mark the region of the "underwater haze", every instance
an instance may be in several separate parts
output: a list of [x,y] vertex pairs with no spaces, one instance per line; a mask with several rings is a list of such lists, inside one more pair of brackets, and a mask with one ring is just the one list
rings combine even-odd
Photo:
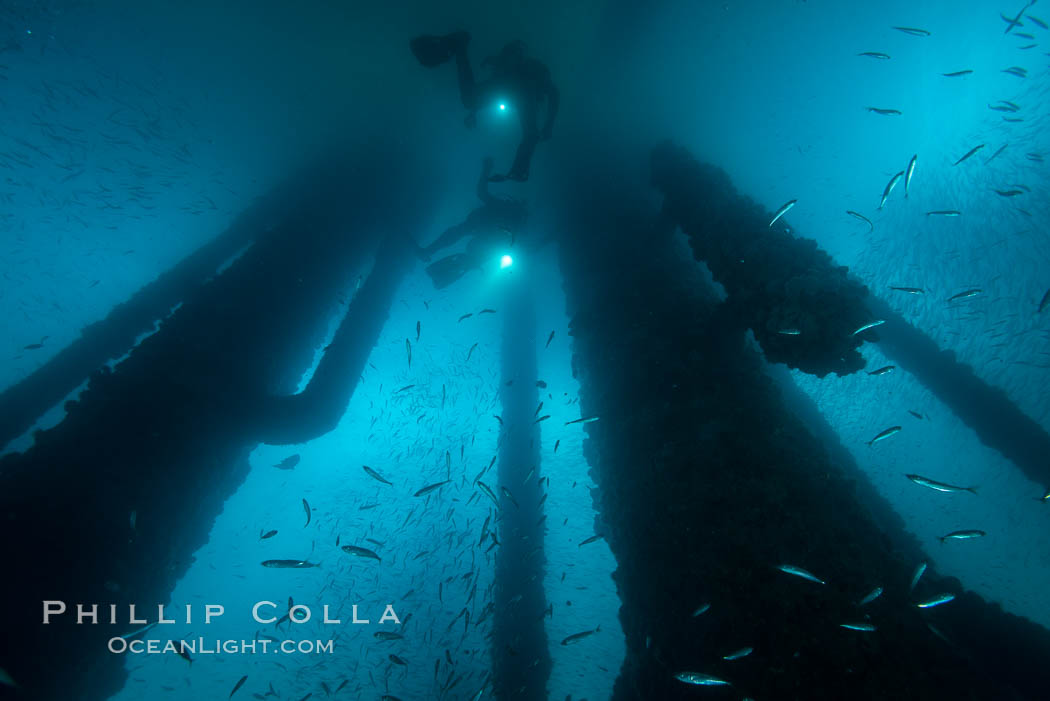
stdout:
[[0,649],[0,700],[439,699],[1039,699],[1050,640],[1050,104],[1050,3],[783,0],[392,3],[5,0],[0,18],[0,475],[6,638]]

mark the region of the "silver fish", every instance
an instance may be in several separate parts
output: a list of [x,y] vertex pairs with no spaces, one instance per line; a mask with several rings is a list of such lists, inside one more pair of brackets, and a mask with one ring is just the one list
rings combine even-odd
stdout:
[[806,570],[792,565],[779,565],[777,569],[783,572],[789,574],[823,585],[827,583],[816,577]]
[[862,215],[854,211],[850,210],[846,210],[846,213],[862,221],[863,221],[869,225],[869,232],[873,230],[873,223],[868,219]]
[[914,483],[937,491],[946,492],[956,492],[967,491],[976,494],[976,487],[960,487],[943,483],[915,474],[906,474],[905,476]]
[[870,623],[845,623],[840,625],[840,627],[852,630],[867,632],[872,632],[876,630],[876,627]]
[[931,599],[916,604],[917,607],[922,608],[931,608],[951,601],[955,599],[955,595],[949,593],[945,593]]
[[939,540],[943,543],[949,539],[957,540],[974,539],[986,536],[986,532],[974,529],[972,530],[965,530],[955,531],[940,537]]
[[702,686],[731,686],[730,682],[713,676],[695,672],[684,671],[675,675],[675,679],[688,684]]
[[969,151],[952,165],[958,165],[966,160],[972,156],[978,151],[983,148],[984,148],[985,144],[980,144]]
[[444,481],[425,486],[414,493],[415,497],[423,496],[440,488],[446,484],[447,484],[452,480],[446,480]]
[[791,209],[798,201],[794,199],[789,201],[783,205],[779,208],[771,221],[770,220],[769,227],[771,228],[773,224]]
[[730,661],[740,659],[749,655],[753,652],[753,647],[745,647],[741,649],[724,656],[723,656],[722,660]]
[[348,554],[368,559],[374,559],[381,562],[380,556],[372,550],[357,546],[347,545],[340,548]]
[[697,608],[692,614],[692,617],[697,617],[708,611],[711,607],[710,603],[705,603]]
[[895,434],[901,431],[901,426],[894,426],[884,430],[878,434],[871,440],[867,444],[870,446]]
[[270,568],[292,568],[296,569],[318,567],[319,565],[311,563],[307,561],[287,560],[278,559],[276,560],[266,560],[261,563],[262,566]]
[[575,643],[585,638],[600,632],[600,625],[593,630],[585,631],[568,636],[561,641],[561,645],[566,646],[570,644]]
[[904,170],[894,175],[888,183],[885,188],[880,202],[879,209],[883,208],[890,194],[898,182],[904,175]]
[[853,332],[850,336],[855,336],[865,331],[883,324],[886,323],[885,320],[876,320],[860,327]]
[[959,293],[952,296],[945,301],[951,302],[972,297],[980,294],[984,291],[980,289],[971,289]]
[[879,597],[883,592],[883,587],[876,587],[873,591],[863,598],[859,603],[860,606],[863,606],[873,601]]
[[909,186],[913,176],[917,161],[917,154],[911,158],[905,172],[905,197],[908,198]]
[[913,590],[924,573],[927,568],[927,563],[923,562],[917,566],[910,583],[909,591]]

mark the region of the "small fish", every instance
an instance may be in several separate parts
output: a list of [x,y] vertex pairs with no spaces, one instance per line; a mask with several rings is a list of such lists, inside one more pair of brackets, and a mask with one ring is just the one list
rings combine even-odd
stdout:
[[371,477],[377,481],[384,484],[389,485],[393,484],[386,479],[376,471],[367,465],[363,465],[363,470]]
[[1040,19],[1034,16],[1027,14],[1026,16],[1028,20],[1032,22],[1041,28],[1045,29],[1049,28],[1048,27],[1047,23]]
[[868,57],[885,60],[892,58],[890,56],[884,53],[876,52],[863,52],[857,54],[857,56]]
[[862,215],[854,211],[850,210],[846,210],[846,213],[868,224],[869,226],[869,232],[873,230],[873,223],[869,219]]
[[481,310],[478,314],[479,315],[489,313],[496,313],[496,310],[487,308]]
[[1006,112],[1016,112],[1020,108],[1012,103],[1006,103],[1005,101],[1001,101],[1000,104],[994,105],[988,103],[988,108],[995,111]]
[[472,354],[477,347],[479,343],[475,343],[469,348],[468,353],[466,360],[469,361],[472,355]]
[[1043,502],[1050,503],[1050,487],[1049,487],[1044,491],[1044,495],[1038,500]]
[[1044,294],[1038,306],[1037,313],[1041,313],[1049,307],[1050,307],[1050,288]]
[[908,410],[908,413],[920,420],[924,418],[922,414],[917,412],[913,410]]
[[877,442],[881,441],[901,431],[901,426],[893,426],[884,430],[878,434],[866,444],[870,446]]
[[412,388],[416,386],[415,384],[411,384],[404,386],[394,392],[394,394],[398,394]]
[[473,313],[467,313],[459,317],[458,321],[460,322],[464,320],[473,316]]
[[476,483],[478,487],[484,494],[490,498],[497,507],[499,507],[499,502],[495,494],[490,487],[483,482],[477,479]]
[[375,552],[369,549],[358,546],[350,545],[345,545],[341,549],[348,554],[367,559],[373,559],[381,562],[381,557]]
[[1011,19],[1000,13],[1000,17],[1008,24],[1004,34],[1008,34],[1013,27],[1018,27],[1022,26],[1020,19],[1024,12],[1028,8],[1027,4],[1015,17]]
[[541,380],[536,381],[536,387],[539,388],[543,389],[547,388],[547,383]]
[[268,539],[274,537],[279,532],[276,530],[270,530],[265,533],[260,535],[260,540]]
[[411,367],[412,355],[412,350],[410,340],[406,337],[406,341],[407,363],[409,368]]
[[558,439],[555,444],[553,452],[556,453],[560,444],[560,439]]
[[1003,69],[1001,72],[1024,78],[1027,76],[1027,71],[1025,68],[1019,67],[1014,66],[1007,69]]
[[976,487],[960,487],[940,482],[915,474],[906,474],[906,478],[918,485],[942,492],[960,492],[965,491],[977,494]]
[[945,77],[958,77],[974,73],[973,70],[968,69],[966,70],[962,70],[949,73],[943,73],[942,75]]
[[790,574],[823,585],[827,583],[813,575],[804,569],[791,565],[785,565],[777,566],[777,569],[785,573]]
[[503,421],[501,417],[496,415],[493,415],[493,418],[495,418],[501,426],[503,425]]
[[910,582],[909,591],[913,590],[923,575],[927,568],[927,562],[922,562],[917,566],[915,571]]
[[408,662],[402,658],[391,653],[388,657],[390,661],[396,664],[403,666],[408,666]]
[[969,151],[952,165],[958,165],[966,160],[972,156],[978,151],[983,148],[984,148],[985,144],[980,144]]
[[266,560],[261,563],[262,566],[270,568],[288,568],[297,569],[318,567],[319,565],[311,563],[307,561],[293,560],[278,559],[276,560]]
[[949,593],[945,593],[930,599],[916,604],[917,607],[922,608],[931,608],[954,600],[956,595]]
[[710,603],[705,603],[700,606],[692,613],[692,617],[697,617],[708,611],[711,607]]
[[976,296],[982,293],[984,290],[976,288],[955,294],[946,300],[947,302],[951,302]]
[[797,336],[801,334],[800,330],[792,328],[786,328],[788,329],[783,329],[776,331],[780,335],[793,336]]
[[245,675],[238,681],[229,695],[228,698],[232,698],[232,697],[243,685],[246,681],[249,676]]
[[917,295],[924,294],[924,290],[920,288],[910,287],[905,287],[889,286],[889,289]]
[[864,325],[860,327],[851,334],[851,336],[855,336],[865,331],[883,324],[886,323],[885,320],[875,320]]
[[960,212],[957,210],[935,210],[926,212],[926,216],[937,216],[952,217],[956,217],[960,216]]
[[903,177],[904,173],[903,170],[894,175],[888,183],[885,188],[880,202],[879,209],[881,210],[884,206],[890,194],[899,180]]
[[700,686],[731,686],[730,682],[713,676],[696,672],[684,671],[675,675],[675,679],[688,684]]
[[904,183],[905,187],[905,197],[908,197],[910,182],[912,179],[917,162],[917,153],[910,160],[905,172],[905,179]]
[[416,328],[417,334],[417,341],[418,343],[420,337],[421,331],[421,322],[417,320]]
[[534,421],[534,424],[537,424],[550,418],[551,418],[551,415],[544,415]]
[[861,600],[858,605],[860,606],[864,606],[873,601],[882,595],[883,591],[883,587],[877,587]]
[[895,369],[896,366],[892,365],[888,365],[867,373],[871,376],[876,376],[888,373]]
[[893,109],[879,108],[867,106],[867,111],[881,115],[888,116],[898,116],[902,114],[901,110]]
[[575,643],[600,631],[600,625],[593,630],[589,630],[574,634],[571,635],[565,638],[561,641],[561,645],[566,646]]
[[578,548],[588,544],[598,541],[604,537],[602,534],[596,534],[586,539],[578,544]]
[[420,489],[412,495],[415,497],[423,496],[432,492],[440,488],[446,484],[447,484],[452,480],[446,480],[444,481],[428,485]]
[[897,30],[910,35],[923,37],[930,36],[930,32],[926,30],[919,28],[906,27],[894,26],[893,29]]
[[565,425],[570,425],[580,423],[587,424],[599,420],[600,416],[592,416],[590,417],[586,417],[567,422],[566,421]]
[[840,625],[840,627],[852,630],[867,632],[872,632],[876,630],[876,628],[873,624],[867,623],[845,623]]
[[959,531],[955,531],[940,537],[939,539],[943,544],[947,539],[960,540],[973,539],[983,537],[987,535],[983,530],[960,530]]
[[995,192],[1001,196],[1006,197],[1013,197],[1024,193],[1021,189],[1002,190],[994,189]]
[[306,523],[304,524],[304,528],[308,526],[311,520],[311,511],[310,507],[308,503],[304,498],[302,501],[304,509],[306,513]]
[[722,657],[723,660],[730,661],[740,659],[749,655],[753,652],[753,647],[745,647]]
[[300,454],[295,454],[288,457],[273,466],[278,469],[287,470],[292,470],[300,461]]
[[555,335],[555,331],[553,330],[552,329],[545,345],[545,348],[549,347],[549,346]]

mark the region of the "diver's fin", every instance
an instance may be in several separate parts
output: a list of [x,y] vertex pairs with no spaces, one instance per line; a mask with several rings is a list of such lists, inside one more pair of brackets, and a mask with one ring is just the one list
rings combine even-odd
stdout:
[[462,30],[445,36],[423,35],[410,40],[410,47],[417,60],[426,67],[433,67],[445,63],[454,57],[457,50],[466,46],[470,39],[470,34]]
[[440,259],[426,268],[426,272],[431,278],[435,288],[442,289],[452,284],[462,277],[470,268],[468,255],[460,253]]

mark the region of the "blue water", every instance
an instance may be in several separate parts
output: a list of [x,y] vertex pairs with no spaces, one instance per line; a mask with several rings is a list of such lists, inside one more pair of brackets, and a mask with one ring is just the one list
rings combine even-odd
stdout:
[[[0,386],[8,387],[36,370],[119,303],[224,230],[242,209],[325,143],[395,133],[435,164],[433,186],[442,196],[415,238],[427,243],[475,207],[474,181],[483,154],[508,165],[518,135],[515,120],[487,110],[474,131],[464,130],[452,70],[425,71],[407,53],[406,40],[418,32],[470,27],[476,58],[519,36],[549,65],[563,97],[554,139],[538,148],[530,182],[501,190],[530,200],[536,222],[544,222],[559,166],[559,141],[598,128],[643,183],[647,148],[667,136],[727,171],[738,189],[772,211],[795,198],[788,225],[819,244],[902,315],[1050,431],[1050,312],[1035,311],[1050,283],[1050,201],[1046,165],[1025,155],[1049,156],[1048,31],[1026,21],[1032,42],[1007,35],[999,13],[1013,16],[1020,7],[988,2],[809,2],[655,3],[643,10],[620,3],[421,3],[413,7],[270,3],[4,3],[0,15],[0,218],[0,353]],[[453,470],[473,476],[496,454],[501,316],[476,314],[504,303],[498,270],[474,273],[449,290],[435,291],[420,267],[406,279],[347,411],[335,431],[304,445],[256,448],[249,477],[216,517],[209,539],[171,595],[173,605],[223,603],[228,611],[208,636],[250,639],[260,628],[248,616],[254,601],[315,601],[313,621],[276,634],[324,641],[338,630],[336,653],[274,659],[243,655],[199,655],[191,667],[172,655],[128,657],[129,683],[114,699],[224,697],[243,674],[250,677],[240,694],[264,693],[271,680],[287,699],[346,683],[348,698],[427,698],[433,691],[433,664],[451,645],[465,698],[483,685],[490,664],[485,624],[442,635],[470,592],[442,581],[472,570],[471,549],[492,503],[456,480],[423,506],[414,491],[445,478],[447,450]],[[1050,626],[1050,555],[1045,536],[1050,518],[1043,485],[1032,483],[900,368],[884,376],[815,377],[793,372],[857,462],[922,543],[938,570],[1012,612]],[[555,613],[545,621],[553,659],[549,698],[608,698],[624,654],[612,555],[603,541],[579,547],[595,530],[591,487],[578,418],[565,306],[553,250],[514,266],[537,288],[539,377],[544,380],[543,474],[549,475],[545,589]],[[378,625],[319,625],[320,603],[354,604],[374,622],[387,604],[412,617],[409,640],[378,642]],[[383,563],[326,555],[338,534],[343,545],[376,539]],[[905,472],[978,488],[979,495],[934,493],[907,482]],[[902,182],[878,210],[883,187],[915,154],[919,160],[907,199]],[[269,557],[318,561],[319,571],[260,568]],[[988,531],[980,541],[941,544],[936,537],[964,527]],[[869,370],[892,363],[870,342],[862,348]],[[477,553],[479,592],[491,584],[492,560]],[[601,632],[575,645],[556,644],[568,635],[601,625]],[[881,429],[899,423],[904,429],[888,441],[865,445]],[[200,622],[172,626],[170,637],[201,634]],[[1022,106],[1015,115],[987,108],[1000,99]],[[293,453],[302,457],[293,472],[272,467]],[[382,486],[363,472],[368,464],[395,484]],[[894,31],[894,25],[929,29],[927,38]],[[949,304],[948,297],[974,287],[982,294]],[[922,296],[891,292],[889,286],[922,287]],[[955,219],[926,216],[930,210],[960,210]],[[26,434],[6,448],[23,451],[33,440]],[[57,407],[39,425],[55,425],[64,415]],[[1002,72],[1013,65],[1029,69],[1025,79]],[[387,664],[389,653],[409,661],[407,669]],[[857,56],[865,50],[887,53],[889,61]],[[979,143],[986,146],[960,165],[954,162]],[[407,366],[404,339],[413,339],[413,365]],[[900,110],[901,115],[874,115],[868,107]],[[869,217],[875,229],[848,215],[848,209]],[[314,510],[306,528],[302,499]]]

